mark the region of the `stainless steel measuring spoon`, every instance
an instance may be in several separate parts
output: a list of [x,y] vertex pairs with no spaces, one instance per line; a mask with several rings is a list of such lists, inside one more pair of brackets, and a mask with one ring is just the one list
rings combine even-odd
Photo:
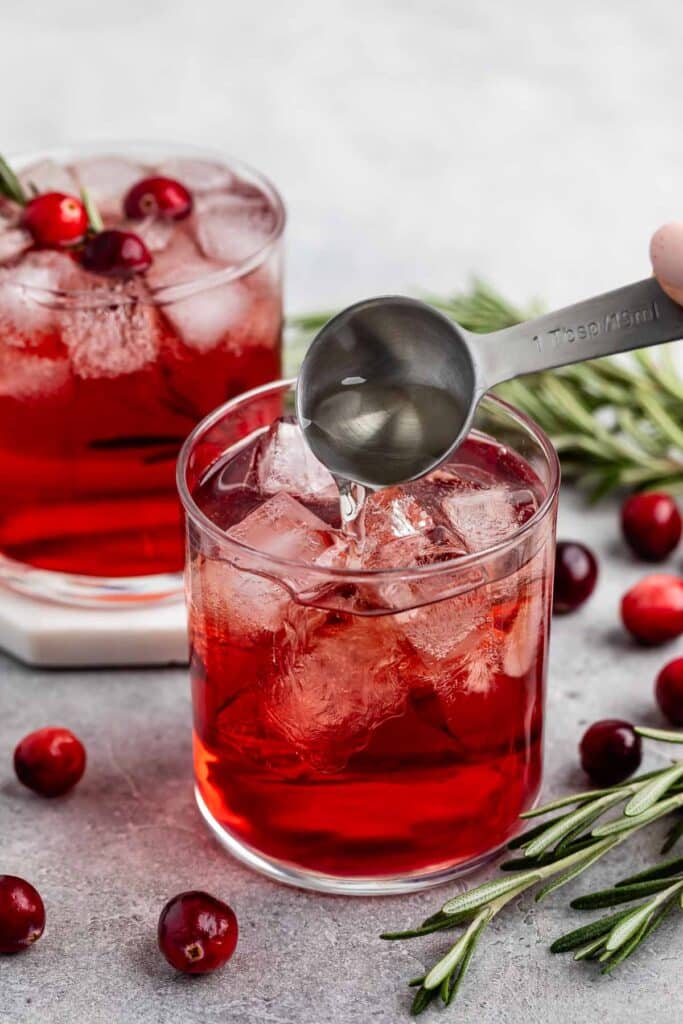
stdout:
[[525,374],[683,338],[683,310],[666,295],[652,277],[511,327],[485,335],[471,333],[422,301],[404,297],[378,297],[354,304],[330,320],[317,334],[306,354],[297,383],[297,415],[310,448],[338,479],[352,481],[374,489],[421,477],[442,462],[464,440],[481,397],[494,385]]

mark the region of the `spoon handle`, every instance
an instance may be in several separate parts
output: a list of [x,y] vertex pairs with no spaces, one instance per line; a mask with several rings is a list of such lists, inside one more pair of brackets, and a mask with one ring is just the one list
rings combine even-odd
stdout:
[[575,304],[532,320],[486,335],[467,335],[478,364],[485,389],[511,378],[576,362],[683,338],[683,308],[675,303],[664,293],[655,278],[651,277]]

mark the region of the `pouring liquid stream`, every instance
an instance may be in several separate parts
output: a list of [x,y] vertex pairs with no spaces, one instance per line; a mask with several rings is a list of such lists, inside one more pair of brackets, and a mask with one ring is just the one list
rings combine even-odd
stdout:
[[364,513],[366,501],[370,490],[362,485],[341,477],[333,476],[339,492],[339,497],[341,528],[342,534],[354,542],[357,548],[361,546],[364,536]]

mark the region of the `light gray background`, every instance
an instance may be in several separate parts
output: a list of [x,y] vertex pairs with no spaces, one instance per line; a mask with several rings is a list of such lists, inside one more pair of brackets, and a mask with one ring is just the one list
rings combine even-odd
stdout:
[[[78,139],[141,137],[212,143],[255,163],[278,183],[289,207],[289,309],[300,310],[389,290],[459,288],[475,270],[520,302],[534,294],[559,304],[646,274],[648,237],[660,221],[681,216],[683,9],[675,0],[575,2],[561,6],[538,0],[407,3],[403,0],[188,2],[169,0],[46,3],[4,0],[0,6],[1,147],[7,152]],[[308,896],[263,882],[222,855],[201,827],[192,803],[189,772],[189,706],[185,671],[40,673],[0,658],[0,870],[28,876],[43,892],[50,914],[47,936],[25,957],[0,959],[1,1024],[181,1024],[396,1024],[407,1016],[403,985],[441,940],[385,946],[375,938],[382,926],[412,922],[440,904],[443,892],[390,900],[347,900]],[[460,1004],[443,1018],[490,1024],[603,1021],[664,1023],[681,1016],[681,931],[669,922],[640,956],[609,980],[545,952],[550,939],[574,922],[560,893],[539,911],[526,899],[495,925],[478,954]],[[581,614],[555,623],[550,671],[547,794],[578,784],[575,746],[587,722],[606,715],[653,721],[651,679],[664,660],[683,650],[635,651],[625,642],[617,624],[618,595],[642,573],[618,544],[614,508],[591,511],[566,493],[559,532],[594,543],[604,570],[597,595]],[[176,890],[202,886],[232,901],[243,929],[239,950],[226,972],[200,981],[173,976],[154,950],[154,931],[160,906]],[[88,774],[74,795],[62,802],[41,802],[15,784],[9,762],[18,737],[47,722],[67,723],[83,736],[91,756]],[[656,851],[655,840],[642,840],[601,869],[605,883]]]
[[677,0],[573,0],[564,4],[537,0],[225,0],[1,0],[0,15],[1,142],[5,150],[32,148],[71,139],[156,138],[214,144],[257,165],[279,184],[289,208],[289,290],[291,308],[351,300],[388,289],[457,287],[474,271],[485,274],[517,300],[537,293],[552,303],[569,301],[638,277],[647,271],[647,241],[660,221],[682,215],[683,132],[681,128],[683,9]]

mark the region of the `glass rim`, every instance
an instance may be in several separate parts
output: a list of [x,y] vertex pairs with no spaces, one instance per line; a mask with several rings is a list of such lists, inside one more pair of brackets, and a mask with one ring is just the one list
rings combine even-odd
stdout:
[[[287,220],[286,208],[279,191],[267,176],[246,162],[215,149],[189,143],[168,142],[163,140],[110,140],[70,142],[34,151],[20,151],[7,154],[11,166],[24,164],[49,159],[62,163],[77,157],[104,155],[123,156],[127,150],[147,151],[172,158],[185,156],[214,161],[237,173],[243,173],[256,182],[270,202],[275,213],[275,225],[262,245],[245,259],[174,284],[162,284],[149,288],[149,295],[154,305],[168,304],[244,277],[262,264],[282,236]],[[44,304],[51,303],[73,308],[79,299],[86,300],[76,308],[95,308],[103,306],[120,306],[145,301],[135,292],[116,294],[111,287],[98,289],[52,289],[17,280],[10,283]]]
[[557,452],[546,434],[530,417],[496,395],[488,394],[481,400],[496,407],[525,429],[539,446],[549,467],[550,477],[546,495],[534,514],[508,537],[480,551],[427,566],[397,567],[374,569],[350,569],[322,566],[273,555],[248,546],[229,536],[211,521],[194,501],[187,484],[186,472],[190,455],[200,436],[240,406],[272,392],[292,390],[296,383],[296,378],[287,378],[262,385],[229,400],[200,421],[186,439],[178,456],[176,478],[178,490],[185,513],[202,531],[223,547],[250,558],[257,557],[268,564],[279,568],[301,570],[326,580],[335,579],[345,582],[363,582],[380,580],[423,579],[469,569],[513,549],[543,521],[555,504],[559,489],[561,473]]

